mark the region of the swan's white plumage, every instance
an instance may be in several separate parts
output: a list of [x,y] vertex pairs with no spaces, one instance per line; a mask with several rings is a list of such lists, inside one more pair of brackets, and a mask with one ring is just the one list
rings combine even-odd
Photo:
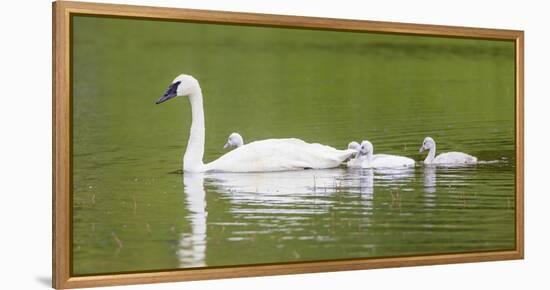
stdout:
[[257,141],[241,146],[213,161],[205,165],[205,171],[247,172],[276,171],[311,169],[320,169],[337,167],[348,159],[356,152],[352,150],[338,150],[332,147],[315,143],[308,143],[299,139],[291,138],[285,139],[272,139]]
[[367,168],[395,168],[410,167],[414,167],[415,163],[413,159],[407,157],[394,155],[384,154],[373,154],[373,145],[368,141],[366,140],[361,143],[361,145],[358,156],[354,159],[349,161],[348,164],[349,167]]
[[351,141],[348,145],[348,149],[356,151],[355,152],[353,158],[352,158],[346,163],[347,167],[359,167],[361,166],[356,166],[357,162],[358,155],[361,147],[359,143],[355,141]]
[[192,120],[188,144],[183,159],[183,171],[190,172],[223,171],[228,172],[253,172],[274,171],[333,168],[338,166],[349,159],[356,152],[353,150],[338,150],[329,146],[313,143],[308,143],[301,140],[292,138],[286,139],[271,139],[252,142],[227,153],[219,158],[207,164],[203,163],[205,136],[205,127],[202,91],[197,80],[190,75],[179,75],[172,83],[164,95],[155,103],[159,104],[177,96],[187,96],[191,105]]
[[225,149],[230,148],[236,147],[240,147],[244,145],[244,141],[242,137],[239,133],[234,132],[229,135],[226,143],[223,148]]
[[442,153],[436,156],[436,144],[433,138],[426,136],[420,149],[420,153],[426,150],[430,150],[429,151],[428,155],[424,161],[425,164],[446,165],[468,165],[477,163],[477,157],[465,153],[459,152],[452,152]]
[[473,164],[477,163],[477,158],[468,154],[460,152],[448,152],[446,153],[442,153],[436,156],[430,164]]
[[369,165],[373,168],[388,168],[407,167],[411,167],[415,165],[415,161],[412,159],[407,157],[394,155],[384,154],[374,154],[372,160]]

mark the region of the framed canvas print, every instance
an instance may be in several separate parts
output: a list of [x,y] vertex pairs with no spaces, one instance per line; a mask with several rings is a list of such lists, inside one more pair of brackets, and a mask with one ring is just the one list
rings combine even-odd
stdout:
[[53,268],[54,288],[67,288],[346,270],[514,259],[523,258],[523,31],[254,14],[56,1],[53,5],[53,48],[54,242]]

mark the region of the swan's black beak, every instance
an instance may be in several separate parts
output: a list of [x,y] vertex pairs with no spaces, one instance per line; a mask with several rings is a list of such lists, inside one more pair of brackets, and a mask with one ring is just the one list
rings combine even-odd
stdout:
[[177,89],[179,85],[182,82],[178,81],[173,83],[168,87],[168,88],[162,97],[158,99],[155,103],[158,104],[162,103],[173,98],[177,96]]
[[421,153],[425,150],[426,150],[424,146],[421,146],[419,150],[419,153]]

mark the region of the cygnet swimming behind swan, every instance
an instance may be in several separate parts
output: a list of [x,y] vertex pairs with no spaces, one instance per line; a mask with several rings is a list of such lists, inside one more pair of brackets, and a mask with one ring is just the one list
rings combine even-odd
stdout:
[[359,154],[356,158],[347,163],[349,167],[368,168],[395,168],[410,167],[414,167],[415,163],[413,159],[406,157],[394,155],[384,154],[373,154],[373,146],[371,142],[366,140],[361,143],[360,147]]
[[436,158],[436,144],[433,138],[429,137],[426,137],[423,142],[422,146],[420,148],[419,153],[429,149],[428,155],[424,161],[424,164],[429,164],[452,165],[460,165],[477,164],[477,157],[465,153],[459,152],[453,152],[441,153]]
[[229,136],[226,143],[223,148],[225,149],[234,147],[236,148],[240,147],[244,145],[244,141],[242,137],[239,133],[234,132],[229,135]]
[[350,160],[346,162],[347,167],[358,167],[353,165],[355,165],[357,161],[356,161],[359,156],[359,152],[361,147],[359,143],[355,141],[351,141],[348,145],[348,149],[356,151],[355,152],[355,153]]
[[183,171],[188,172],[203,172],[212,171],[235,172],[257,172],[314,169],[334,168],[339,166],[350,158],[356,152],[352,150],[339,150],[332,147],[315,143],[308,143],[302,140],[294,138],[280,139],[270,139],[252,142],[237,148],[223,155],[218,159],[206,164],[203,163],[205,139],[205,125],[202,92],[198,81],[191,76],[183,74],[174,79],[162,97],[157,100],[156,105],[176,97],[183,96],[187,97],[191,106],[192,120],[189,137],[183,160]]

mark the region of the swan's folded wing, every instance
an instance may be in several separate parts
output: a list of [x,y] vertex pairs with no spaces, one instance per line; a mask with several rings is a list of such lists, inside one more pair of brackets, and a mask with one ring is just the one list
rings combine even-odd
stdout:
[[229,152],[218,159],[206,165],[208,171],[254,172],[269,171],[280,171],[289,170],[333,168],[338,166],[349,158],[354,152],[353,150],[338,150],[326,145],[316,144],[310,144],[298,139],[270,139],[268,140],[256,141],[243,146]]
[[438,164],[473,164],[477,163],[477,158],[471,155],[461,152],[446,152],[448,153],[443,153],[438,155],[434,160],[433,163]]
[[372,166],[378,168],[391,168],[407,166],[414,166],[416,162],[412,159],[408,157],[395,155],[385,154],[375,154],[372,162]]

